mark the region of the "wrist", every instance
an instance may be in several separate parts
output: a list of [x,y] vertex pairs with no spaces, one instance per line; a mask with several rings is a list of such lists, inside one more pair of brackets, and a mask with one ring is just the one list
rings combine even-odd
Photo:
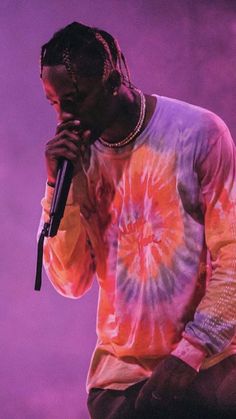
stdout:
[[54,188],[56,183],[54,181],[48,180],[47,181],[47,185]]
[[177,357],[189,365],[197,371],[199,371],[202,364],[206,356],[206,351],[198,346],[194,346],[194,345],[184,338],[183,337],[177,346],[171,353],[172,356],[173,354],[176,358]]

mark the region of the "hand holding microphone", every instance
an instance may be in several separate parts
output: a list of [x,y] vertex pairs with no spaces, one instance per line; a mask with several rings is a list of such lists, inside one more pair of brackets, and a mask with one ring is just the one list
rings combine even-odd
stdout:
[[75,174],[82,170],[83,158],[85,153],[88,161],[89,147],[86,147],[86,144],[89,144],[91,134],[91,130],[84,130],[81,126],[80,121],[76,120],[72,120],[70,121],[62,123],[57,126],[56,135],[51,140],[47,142],[45,151],[46,163],[48,182],[54,184],[55,184],[57,176],[58,170],[58,163],[64,159],[72,162],[74,169],[73,174]]
[[83,168],[86,169],[86,164],[89,165],[89,149],[87,145],[91,134],[91,130],[83,130],[79,121],[69,121],[58,125],[55,137],[46,144],[46,159],[48,178],[48,183],[55,186],[51,208],[47,236],[52,237],[56,235],[63,215],[68,195],[71,182],[73,176],[80,171],[82,175],[84,175]]

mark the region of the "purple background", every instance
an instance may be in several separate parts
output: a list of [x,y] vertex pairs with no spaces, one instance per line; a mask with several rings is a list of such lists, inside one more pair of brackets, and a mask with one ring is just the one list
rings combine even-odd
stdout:
[[236,1],[138,0],[83,0],[64,1],[60,0],[1,0],[0,7],[0,81],[1,85],[0,102],[0,128],[1,142],[0,165],[1,217],[1,243],[0,252],[1,286],[0,325],[1,336],[0,349],[0,416],[4,419],[87,419],[85,383],[87,369],[95,341],[96,287],[80,300],[69,300],[56,293],[44,275],[43,290],[37,294],[33,289],[36,258],[36,234],[40,212],[40,200],[44,191],[45,178],[43,153],[45,141],[53,135],[55,124],[55,116],[45,101],[38,74],[38,57],[41,44],[47,41],[54,31],[75,20],[100,27],[109,31],[117,37],[129,63],[133,82],[146,92],[175,97],[209,108],[220,115],[230,127],[232,134],[236,138],[235,108],[236,104]]

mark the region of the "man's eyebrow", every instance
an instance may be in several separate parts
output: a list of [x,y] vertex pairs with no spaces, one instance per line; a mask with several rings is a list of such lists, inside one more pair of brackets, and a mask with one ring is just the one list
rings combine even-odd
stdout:
[[62,96],[62,99],[72,97],[74,98],[77,94],[77,92],[75,91],[73,92],[71,92],[66,94]]
[[[74,98],[77,96],[77,92],[72,92],[64,94],[61,98],[62,100],[64,99],[71,98],[69,97]],[[47,100],[51,100],[53,98],[49,95],[47,95],[45,96]]]

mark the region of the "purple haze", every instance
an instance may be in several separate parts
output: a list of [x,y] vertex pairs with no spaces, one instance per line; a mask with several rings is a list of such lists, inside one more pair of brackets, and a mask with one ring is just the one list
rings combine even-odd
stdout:
[[87,419],[85,383],[87,369],[95,341],[95,323],[97,287],[80,300],[69,300],[58,295],[44,276],[42,291],[38,294],[33,290],[36,258],[36,233],[40,212],[40,201],[44,191],[45,174],[43,153],[45,141],[53,135],[55,124],[54,113],[45,101],[39,78],[39,52],[41,44],[47,41],[54,31],[75,20],[100,27],[109,31],[117,37],[129,63],[133,82],[146,92],[175,97],[209,108],[220,115],[230,127],[232,134],[236,139],[236,3],[229,0],[216,1],[174,0],[83,0],[46,0],[1,0],[0,11],[1,57],[0,63],[1,99],[0,125],[1,143],[0,165],[2,234],[1,239],[1,297],[0,320],[1,334],[0,393],[1,419]]

